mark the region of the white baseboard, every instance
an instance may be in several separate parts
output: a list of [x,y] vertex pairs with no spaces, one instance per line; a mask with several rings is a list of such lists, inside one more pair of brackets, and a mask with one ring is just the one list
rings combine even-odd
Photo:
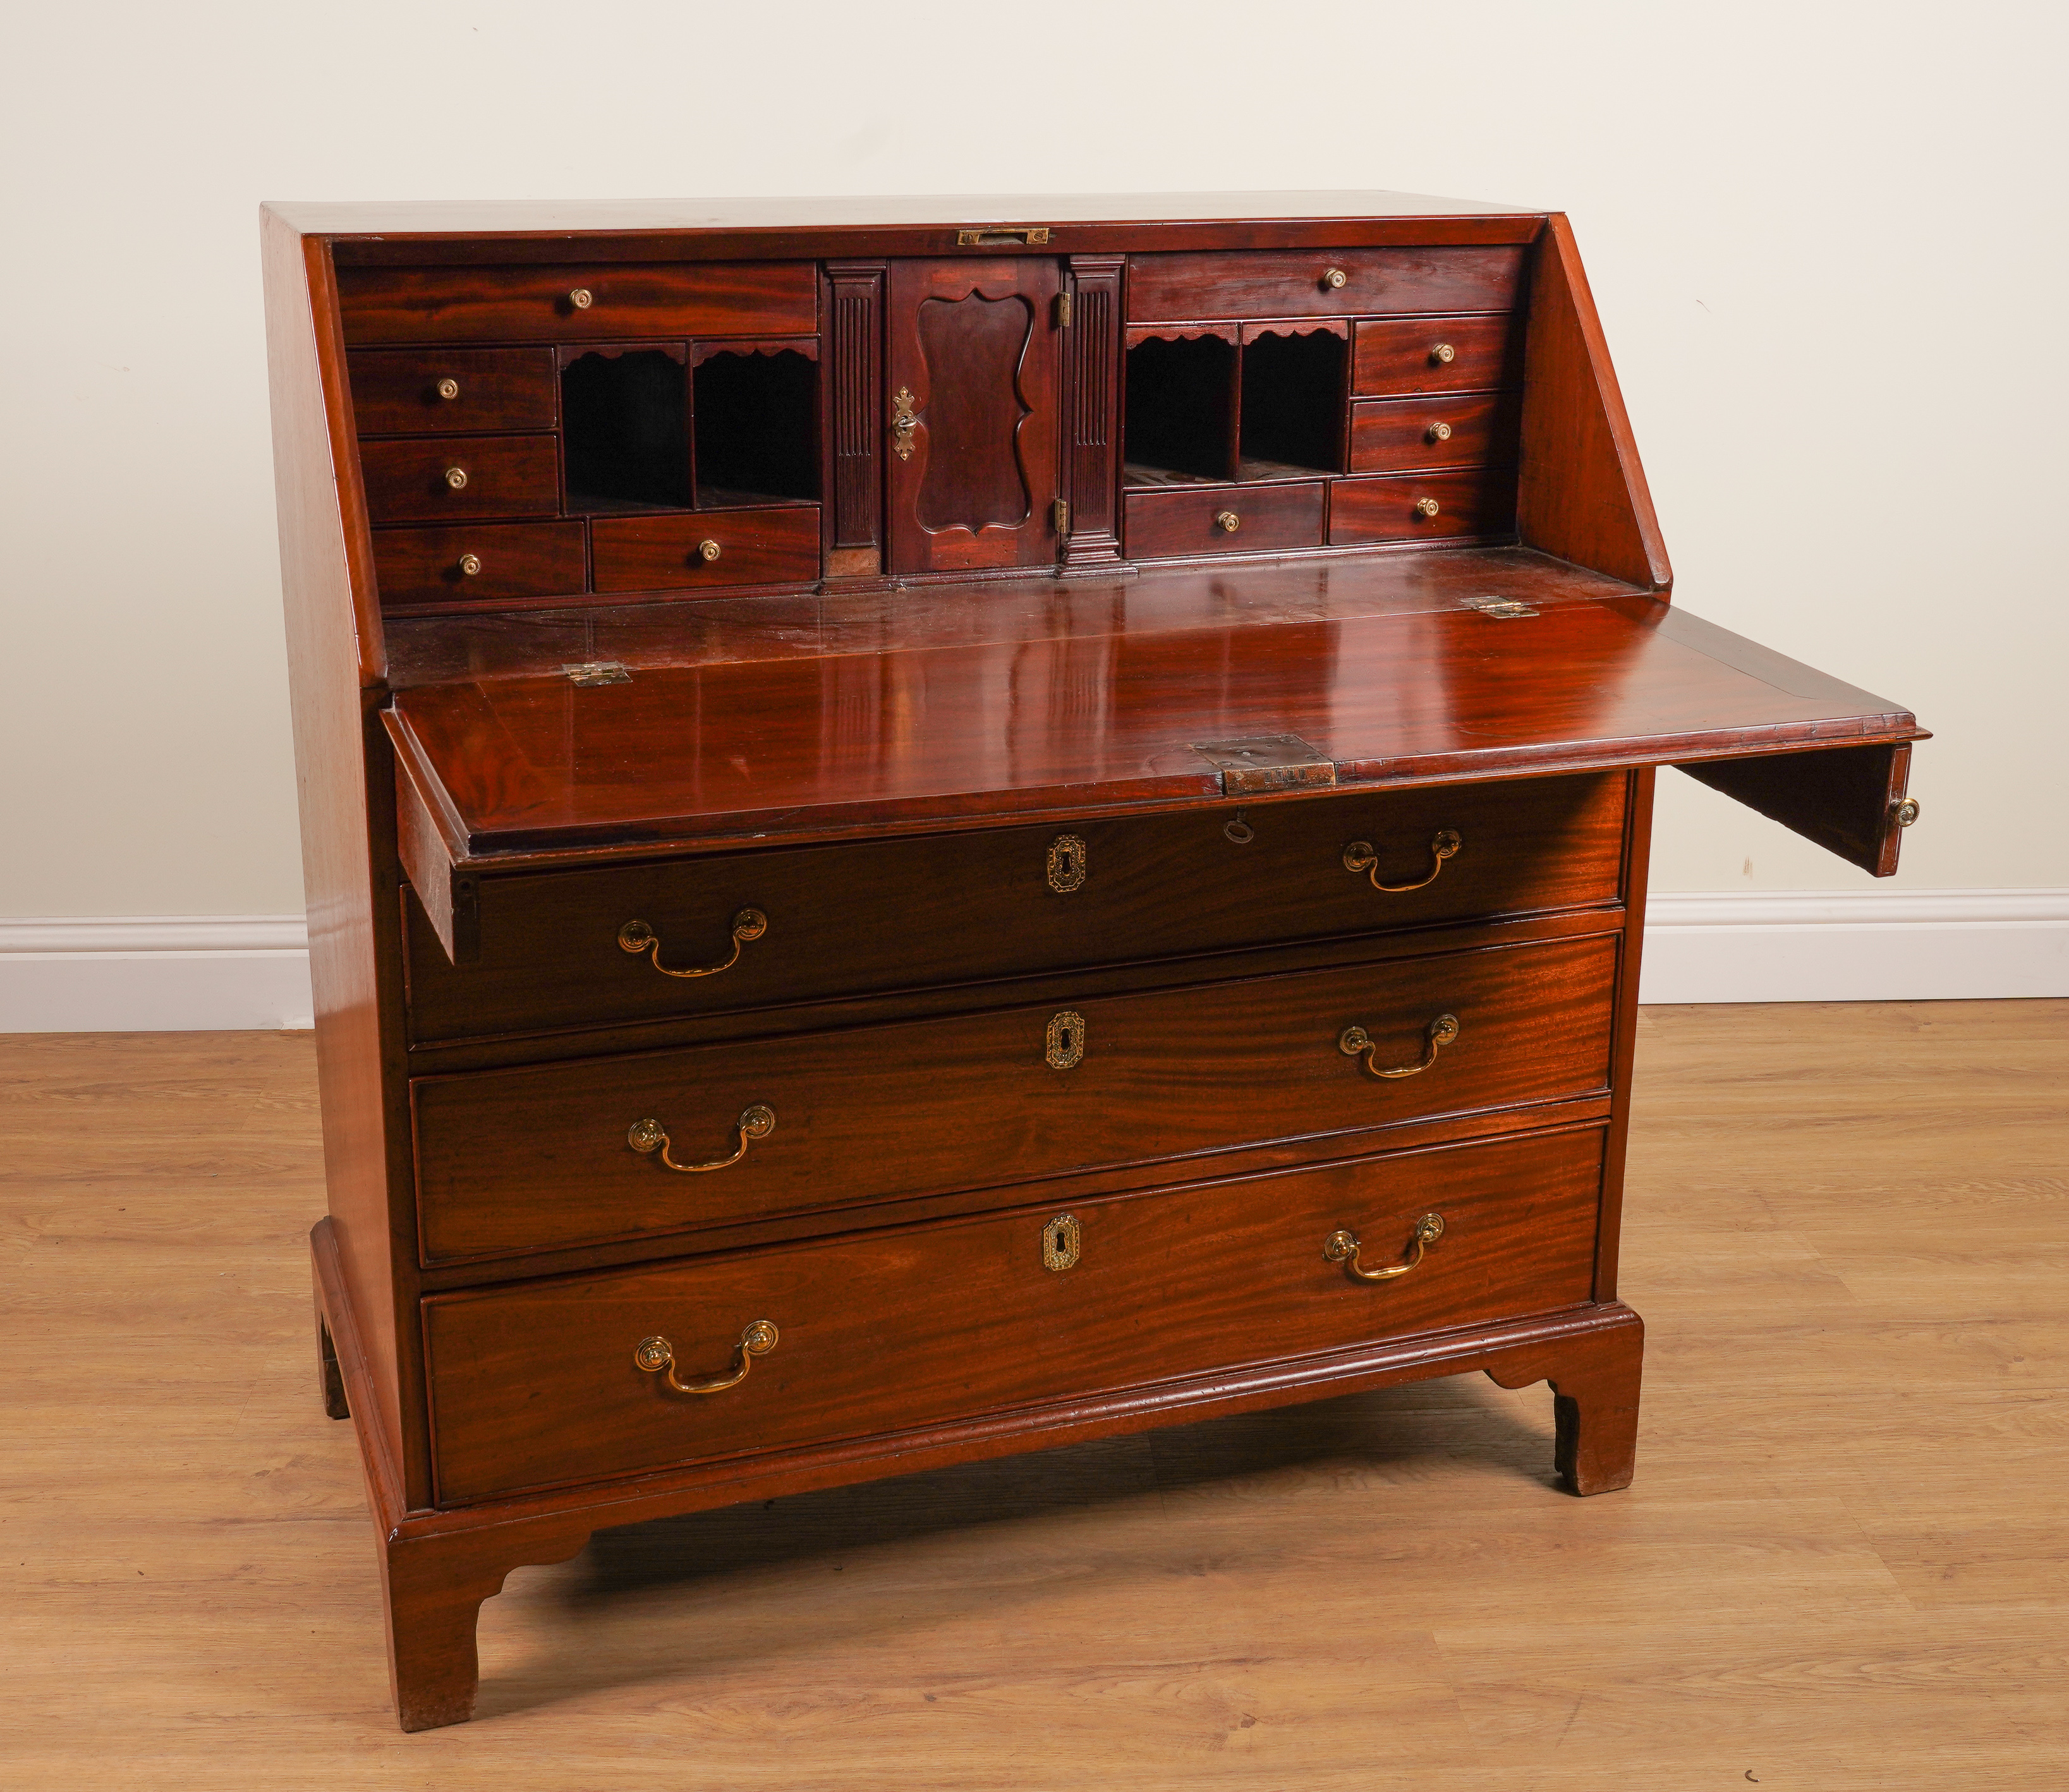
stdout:
[[[1651,899],[1640,998],[1650,1004],[2069,997],[2069,890],[1981,890],[1849,894],[1657,893]],[[0,1032],[294,1029],[312,1024],[305,927],[300,916],[0,920]]]

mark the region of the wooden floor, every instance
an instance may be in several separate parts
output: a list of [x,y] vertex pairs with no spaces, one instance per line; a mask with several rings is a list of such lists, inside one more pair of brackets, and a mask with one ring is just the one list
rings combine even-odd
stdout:
[[1622,1289],[1651,1327],[1637,1485],[1581,1501],[1552,1490],[1550,1394],[1464,1378],[605,1534],[572,1563],[520,1572],[483,1613],[481,1715],[471,1726],[406,1737],[390,1714],[373,1552],[349,1427],[324,1420],[315,1393],[304,1235],[322,1206],[310,1040],[291,1035],[0,1038],[0,1785],[8,1788],[1475,1788],[2061,1789],[2069,1778],[2069,1002],[1646,1010]]

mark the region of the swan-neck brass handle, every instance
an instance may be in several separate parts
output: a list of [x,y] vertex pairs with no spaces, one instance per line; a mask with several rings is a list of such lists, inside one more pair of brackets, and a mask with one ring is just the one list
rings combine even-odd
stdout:
[[1323,1247],[1324,1255],[1329,1262],[1345,1263],[1351,1275],[1365,1282],[1388,1280],[1408,1274],[1422,1262],[1426,1247],[1435,1243],[1443,1234],[1446,1224],[1441,1215],[1433,1212],[1423,1214],[1415,1225],[1406,1255],[1402,1261],[1372,1269],[1363,1268],[1359,1259],[1361,1244],[1355,1233],[1341,1228],[1329,1235]]
[[1438,830],[1430,840],[1431,867],[1427,874],[1419,880],[1402,884],[1382,883],[1377,876],[1377,855],[1371,843],[1364,840],[1353,841],[1343,848],[1342,864],[1352,874],[1367,873],[1374,889],[1387,893],[1402,893],[1424,888],[1436,880],[1446,861],[1459,854],[1463,846],[1462,835],[1453,829]]
[[655,1335],[644,1339],[635,1347],[634,1360],[639,1369],[648,1373],[665,1372],[666,1384],[678,1393],[701,1395],[716,1394],[737,1386],[747,1378],[753,1357],[766,1355],[775,1348],[780,1337],[776,1325],[765,1318],[749,1323],[739,1337],[735,1370],[725,1377],[704,1382],[685,1383],[677,1378],[673,1347],[668,1338]]
[[737,1120],[738,1146],[729,1156],[706,1163],[687,1164],[675,1161],[670,1154],[670,1137],[656,1118],[647,1117],[635,1122],[627,1131],[627,1143],[633,1149],[643,1154],[659,1153],[659,1161],[668,1169],[684,1174],[700,1174],[718,1170],[740,1162],[745,1156],[751,1141],[769,1137],[776,1124],[776,1114],[769,1104],[757,1103],[745,1109]]
[[635,955],[651,952],[653,966],[663,975],[679,978],[695,978],[717,974],[731,968],[740,958],[743,944],[762,937],[769,925],[766,916],[757,908],[745,908],[735,915],[731,924],[732,953],[724,961],[707,966],[675,969],[660,963],[661,941],[653,929],[642,919],[628,921],[620,929],[617,941],[623,951]]
[[1411,1064],[1382,1069],[1375,1062],[1377,1044],[1361,1026],[1353,1025],[1346,1029],[1338,1040],[1339,1049],[1347,1056],[1365,1056],[1365,1067],[1377,1079],[1398,1079],[1418,1074],[1433,1066],[1440,1047],[1455,1041],[1460,1033],[1460,1023],[1455,1016],[1445,1013],[1430,1022],[1426,1030],[1424,1052],[1419,1061]]

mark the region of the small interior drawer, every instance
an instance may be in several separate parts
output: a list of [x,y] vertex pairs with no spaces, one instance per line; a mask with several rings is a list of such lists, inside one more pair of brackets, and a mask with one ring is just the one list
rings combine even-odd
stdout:
[[1382,247],[1307,251],[1163,252],[1130,256],[1126,279],[1126,316],[1130,322],[1244,318],[1273,318],[1511,310],[1515,304],[1528,251],[1523,245]]
[[806,582],[818,578],[820,563],[820,511],[817,504],[796,504],[637,516],[600,517],[592,522],[594,588],[599,593],[643,592],[756,583]]
[[412,342],[586,341],[634,338],[809,335],[817,331],[817,266],[808,261],[693,263],[571,263],[496,268],[360,267],[337,270],[345,337],[349,346]]
[[555,437],[544,435],[396,439],[361,443],[361,453],[369,515],[372,522],[445,521],[480,517],[554,515],[558,510],[558,455]]
[[1356,474],[1513,463],[1516,458],[1520,395],[1510,394],[1474,394],[1356,402],[1351,408],[1350,470]]
[[1488,390],[1523,384],[1524,316],[1520,313],[1475,316],[1364,319],[1356,325],[1353,360],[1353,392],[1357,396],[1390,396],[1442,392]]
[[357,351],[347,357],[356,427],[361,435],[551,430],[557,419],[557,385],[552,350],[543,349]]
[[1378,477],[1350,478],[1332,482],[1328,536],[1331,545],[1460,537],[1506,537],[1515,533],[1516,474],[1512,467],[1495,467]]
[[[438,1501],[443,1504],[889,1431],[1447,1328],[1568,1308],[1590,1300],[1603,1156],[1602,1131],[1591,1129],[1394,1155],[1145,1194],[855,1235],[737,1255],[440,1295],[422,1302]],[[1361,1281],[1329,1247],[1336,1233],[1350,1234],[1367,1268],[1418,1261],[1398,1278]]]
[[580,594],[585,589],[586,560],[581,521],[553,521],[457,525],[377,530],[373,535],[376,576],[384,608]]
[[1132,560],[1316,547],[1323,542],[1324,485],[1319,482],[1128,492],[1124,497],[1124,552]]

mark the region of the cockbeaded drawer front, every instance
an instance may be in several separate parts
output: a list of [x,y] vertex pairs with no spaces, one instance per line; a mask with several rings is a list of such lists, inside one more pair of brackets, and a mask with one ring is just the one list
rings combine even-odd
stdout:
[[949,1192],[1266,1142],[1314,1140],[1318,1155],[1349,1133],[1414,1120],[1584,1096],[1607,1090],[1618,936],[1597,936],[1113,997],[1051,1009],[1018,1009],[816,1035],[419,1080],[413,1086],[423,1254],[433,1263],[673,1231],[908,1195]]
[[746,1010],[771,1004],[943,985],[1499,915],[1614,903],[1620,890],[1626,776],[1620,773],[1316,798],[1197,812],[631,864],[592,871],[481,878],[479,959],[455,968],[420,912],[410,914],[409,990],[413,1036],[435,1041]]
[[1603,1135],[1593,1129],[1418,1152],[887,1232],[712,1259],[433,1297],[423,1304],[439,1500],[447,1504],[723,1457],[887,1432],[1430,1331],[1573,1307],[1590,1299]]

